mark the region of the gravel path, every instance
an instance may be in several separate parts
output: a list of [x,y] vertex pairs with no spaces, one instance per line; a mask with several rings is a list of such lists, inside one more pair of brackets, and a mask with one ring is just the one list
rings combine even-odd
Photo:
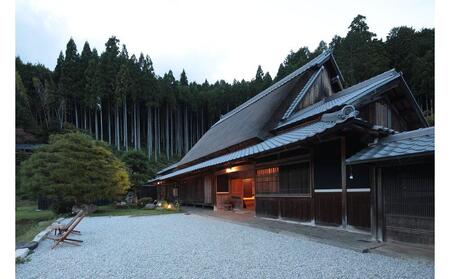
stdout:
[[24,264],[15,265],[17,278],[180,278],[422,278],[434,278],[434,268],[432,264],[409,260],[398,259],[374,254],[364,254],[311,241],[301,237],[279,234],[197,215],[175,214],[143,217],[97,217],[85,218],[78,227],[84,235],[76,237],[85,241],[81,247],[64,244],[50,251],[51,240],[44,240],[31,256],[31,261]]

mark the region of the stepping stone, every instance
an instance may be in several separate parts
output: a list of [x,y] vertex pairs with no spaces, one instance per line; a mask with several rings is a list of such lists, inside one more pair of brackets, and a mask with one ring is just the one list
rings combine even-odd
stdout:
[[17,249],[15,252],[15,256],[17,260],[17,258],[21,259],[25,259],[29,252],[29,249],[27,248],[21,248],[23,249]]
[[16,249],[22,249],[27,248],[31,250],[33,250],[38,246],[38,242],[34,241],[30,241],[32,242],[21,242],[16,244]]

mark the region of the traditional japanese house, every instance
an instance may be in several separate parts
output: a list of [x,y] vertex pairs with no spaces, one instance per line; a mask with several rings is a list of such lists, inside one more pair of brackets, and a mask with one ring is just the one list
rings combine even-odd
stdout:
[[187,205],[199,205],[221,211],[230,207],[254,211],[257,216],[367,231],[377,240],[399,240],[426,243],[434,243],[434,129],[429,127],[401,73],[393,69],[350,87],[343,88],[344,79],[331,51],[326,51],[311,61],[225,115],[212,126],[179,162],[161,171],[150,182],[156,185],[159,199],[176,199]]

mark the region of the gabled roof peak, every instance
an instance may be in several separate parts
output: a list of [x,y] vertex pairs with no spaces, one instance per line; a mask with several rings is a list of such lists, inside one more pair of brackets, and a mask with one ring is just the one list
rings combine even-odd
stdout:
[[290,81],[294,78],[302,74],[307,70],[315,66],[319,65],[323,65],[332,55],[332,50],[325,50],[323,53],[314,58],[310,61],[290,74],[285,77],[253,97],[237,107],[226,114],[221,116],[219,120],[211,127],[213,127],[245,108],[269,94],[276,89],[280,87]]

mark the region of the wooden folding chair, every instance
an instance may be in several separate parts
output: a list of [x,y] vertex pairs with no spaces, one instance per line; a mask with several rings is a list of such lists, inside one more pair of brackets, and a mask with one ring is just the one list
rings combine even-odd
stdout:
[[81,240],[68,238],[69,235],[73,232],[75,228],[81,221],[84,217],[86,215],[82,214],[77,218],[76,218],[74,222],[61,234],[56,237],[53,237],[47,236],[48,239],[50,239],[54,240],[54,244],[52,245],[51,249],[53,249],[59,244],[63,242],[68,244],[75,245],[79,246],[81,242],[84,242]]
[[[68,229],[75,221],[78,218],[85,214],[85,212],[84,210],[80,210],[67,224],[57,224],[53,225],[54,235],[60,235]],[[72,233],[77,234],[81,234],[81,232],[77,230],[73,230]]]

